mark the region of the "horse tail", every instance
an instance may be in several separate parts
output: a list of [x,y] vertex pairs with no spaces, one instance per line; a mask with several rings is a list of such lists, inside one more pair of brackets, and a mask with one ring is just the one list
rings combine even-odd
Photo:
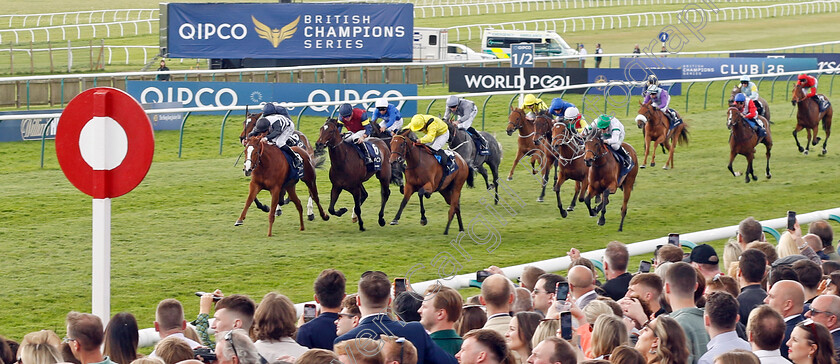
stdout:
[[468,173],[467,179],[466,182],[469,188],[474,188],[474,172],[472,168],[467,167]]
[[689,141],[689,133],[688,129],[684,126],[681,131],[679,136],[678,137],[678,143],[681,145],[687,145]]
[[395,163],[391,163],[391,178],[390,180],[392,185],[398,185],[398,186],[403,184],[403,180],[404,166],[402,163],[398,163],[394,162]]
[[323,169],[324,167],[324,163],[326,159],[326,155],[325,154],[321,154],[321,155],[314,156],[312,159],[312,163],[315,169]]

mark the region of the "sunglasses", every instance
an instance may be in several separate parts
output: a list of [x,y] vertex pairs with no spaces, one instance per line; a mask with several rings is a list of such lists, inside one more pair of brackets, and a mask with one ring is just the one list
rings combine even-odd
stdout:
[[400,344],[400,363],[403,363],[404,349],[404,344],[406,340],[405,338],[400,337],[395,340],[396,343]]
[[377,110],[380,111],[386,111],[387,109],[387,107],[378,107]]
[[238,358],[239,356],[233,340],[232,336],[233,330],[229,331],[225,334],[224,338],[230,345],[234,352],[234,355]]
[[824,314],[828,315],[837,316],[836,314],[832,313],[833,312],[819,310],[812,307],[809,310],[812,316],[818,314]]

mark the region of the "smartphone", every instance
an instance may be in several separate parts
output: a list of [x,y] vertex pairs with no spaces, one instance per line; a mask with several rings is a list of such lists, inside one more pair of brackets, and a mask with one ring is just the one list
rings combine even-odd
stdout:
[[641,262],[640,260],[639,272],[642,273],[649,273],[651,268],[651,262],[646,261],[642,260]]
[[561,335],[564,340],[571,340],[573,335],[572,323],[572,319],[571,312],[566,311],[560,313],[560,323]]
[[308,322],[315,318],[316,314],[316,305],[314,304],[305,304],[304,307],[303,314],[304,318],[304,322]]
[[[204,292],[198,291],[200,292],[195,292],[195,295],[199,297],[201,297],[206,294],[208,293]],[[222,299],[223,297],[218,296],[214,296],[213,299],[214,301],[218,301]]]
[[673,246],[681,247],[680,243],[679,234],[677,233],[670,233],[668,236],[668,244],[675,245]]
[[788,211],[787,216],[787,229],[790,230],[794,230],[796,221],[796,212],[792,211]]
[[555,297],[556,301],[566,301],[568,297],[569,290],[569,286],[568,282],[557,282],[555,289]]
[[488,277],[491,275],[492,275],[489,271],[483,270],[476,272],[476,281],[481,282],[482,282]]
[[401,293],[406,291],[406,286],[405,279],[406,278],[398,277],[394,279],[394,291],[395,297],[397,296]]

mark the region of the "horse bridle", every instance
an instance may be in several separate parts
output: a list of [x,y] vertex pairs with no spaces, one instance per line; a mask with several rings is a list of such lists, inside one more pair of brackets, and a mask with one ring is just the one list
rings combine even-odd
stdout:
[[599,138],[601,137],[595,134],[592,134],[589,138],[593,139],[597,138],[598,139],[597,143],[600,147],[600,148],[604,149],[603,153],[599,154],[597,154],[594,150],[592,151],[594,158],[592,159],[592,163],[596,162],[599,159],[603,157],[609,153],[609,151],[604,142]]
[[[255,160],[252,159],[252,157],[246,154],[246,157],[245,162],[250,161],[252,164],[251,171],[252,171],[256,170],[259,165],[261,157],[265,143],[261,142],[259,142],[259,150],[255,146],[254,152],[255,152],[257,156]],[[246,149],[247,151],[247,147],[246,145]]]
[[571,131],[569,127],[563,122],[555,122],[552,127],[551,130],[559,126],[563,126],[564,130],[562,136],[557,145],[560,146],[569,146],[573,150],[574,156],[571,158],[564,158],[560,152],[556,156],[563,166],[573,162],[576,159],[583,157],[584,153],[581,145],[578,141],[579,135]]
[[[514,132],[518,131],[522,128],[524,127],[525,120],[526,118],[524,110],[519,110],[514,112],[518,113],[517,114],[518,119],[518,123],[514,125]],[[536,130],[533,131],[533,132],[527,135],[521,135],[518,137],[522,138],[526,138],[531,137],[536,134]]]
[[[412,141],[406,137],[402,135],[396,134],[398,135],[394,135],[392,140],[398,138],[403,140],[401,147],[401,152],[394,150],[390,151],[392,155],[396,155],[398,158],[395,162],[401,163],[406,160],[407,148],[408,148],[407,144]],[[409,168],[407,164],[405,169],[413,169]]]
[[[331,145],[331,141],[337,137],[335,136],[330,136],[324,143],[329,149],[333,149],[338,145]],[[336,130],[334,134],[336,134],[338,138],[340,138],[340,134],[338,130],[337,124],[331,123],[332,122],[328,122],[324,124],[326,125],[331,125],[335,126]]]

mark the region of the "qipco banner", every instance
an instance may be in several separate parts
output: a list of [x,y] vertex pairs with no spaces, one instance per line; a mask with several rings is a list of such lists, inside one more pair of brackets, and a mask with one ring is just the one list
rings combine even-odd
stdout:
[[211,58],[308,59],[410,59],[412,55],[413,15],[413,4],[318,4],[314,3],[298,4],[258,4],[216,3],[190,4],[168,4],[167,36],[169,56],[176,58]]
[[[449,71],[449,92],[470,92],[509,91],[520,90],[523,84],[526,90],[560,87],[578,84],[587,83],[587,69],[559,68],[525,68],[524,73],[524,78],[520,77],[520,72],[518,68],[451,67]],[[583,93],[582,89],[567,91],[571,93]]]
[[[129,94],[143,104],[149,104],[167,102],[177,102],[185,107],[232,106],[256,105],[262,102],[328,102],[348,100],[356,107],[367,108],[374,105],[356,104],[351,100],[372,99],[382,97],[388,98],[417,95],[417,84],[343,84],[269,83],[207,82],[169,82],[147,81],[127,81],[126,90]],[[401,109],[401,115],[414,115],[417,111],[417,101],[391,101],[394,105]],[[330,116],[336,106],[311,106],[305,110],[304,115]],[[289,108],[290,114],[296,117],[301,109]],[[214,114],[225,114],[221,112],[207,112]]]

